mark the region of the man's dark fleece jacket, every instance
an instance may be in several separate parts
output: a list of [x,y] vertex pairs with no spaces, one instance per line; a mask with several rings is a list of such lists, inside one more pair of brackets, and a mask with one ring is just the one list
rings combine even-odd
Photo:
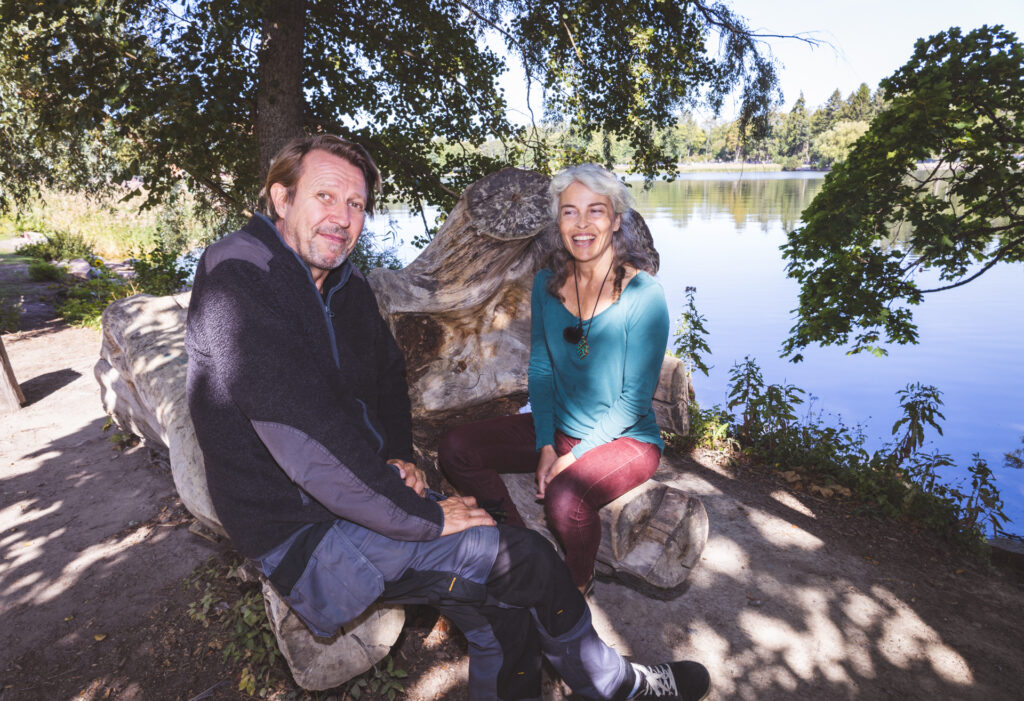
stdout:
[[191,297],[185,341],[189,359],[187,389],[189,407],[204,459],[210,495],[219,519],[240,553],[255,559],[275,547],[304,524],[346,519],[398,540],[429,540],[439,537],[444,520],[439,505],[408,488],[387,459],[413,460],[409,403],[403,356],[378,310],[371,288],[349,261],[328,274],[321,293],[314,284],[307,265],[285,244],[269,219],[257,213],[245,227],[210,246],[200,260]]

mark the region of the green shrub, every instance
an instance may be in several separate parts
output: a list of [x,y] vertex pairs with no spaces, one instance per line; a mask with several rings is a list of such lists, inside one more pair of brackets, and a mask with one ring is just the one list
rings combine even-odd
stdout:
[[15,300],[11,299],[0,293],[0,333],[14,333],[20,329],[20,320],[21,302],[20,298]]
[[104,267],[98,277],[83,281],[73,281],[67,289],[63,300],[57,304],[57,313],[71,325],[99,328],[101,324],[101,316],[103,311],[112,301],[135,294],[137,290],[134,286],[118,277]]
[[162,242],[136,260],[133,265],[135,274],[134,283],[138,291],[159,296],[177,293],[184,287],[188,277],[188,271],[178,263],[179,256],[177,252],[169,248]]
[[749,358],[734,366],[731,375],[729,408],[742,407],[742,414],[730,422],[745,455],[784,470],[800,471],[811,479],[848,486],[859,499],[872,505],[889,517],[906,517],[974,548],[982,542],[985,531],[999,533],[1006,521],[1004,506],[987,463],[976,454],[967,469],[972,478],[969,489],[940,480],[938,471],[955,466],[949,455],[922,452],[927,427],[941,433],[941,392],[932,386],[911,383],[897,393],[904,415],[891,427],[895,441],[870,454],[864,449],[865,437],[860,427],[828,424],[819,412],[798,420],[794,410],[804,391],[789,385],[766,385],[755,361]]
[[365,274],[376,268],[383,268],[397,270],[403,267],[393,248],[382,246],[372,236],[362,235],[359,239],[355,248],[349,256],[349,260],[361,271]]
[[65,273],[64,269],[45,260],[37,260],[30,262],[28,270],[29,277],[32,281],[39,282],[58,282],[64,279]]
[[46,261],[61,260],[70,260],[76,258],[93,259],[95,256],[89,243],[80,235],[61,230],[57,230],[45,236],[45,241],[22,245],[16,250],[19,254]]

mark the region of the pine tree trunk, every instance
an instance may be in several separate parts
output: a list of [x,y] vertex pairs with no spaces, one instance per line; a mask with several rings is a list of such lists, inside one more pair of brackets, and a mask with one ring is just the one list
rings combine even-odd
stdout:
[[259,176],[261,184],[265,179],[272,157],[291,139],[302,133],[304,102],[302,90],[302,65],[306,3],[300,0],[277,0],[268,4],[264,18],[259,61],[259,80],[257,89],[255,131],[258,144]]
[[16,379],[1,338],[0,340],[0,387],[0,414],[10,413],[19,409],[26,401]]

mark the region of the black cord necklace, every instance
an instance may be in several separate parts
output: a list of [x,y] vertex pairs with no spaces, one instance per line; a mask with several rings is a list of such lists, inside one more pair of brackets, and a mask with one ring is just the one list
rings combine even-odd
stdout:
[[576,354],[581,359],[585,358],[589,352],[588,336],[599,301],[612,266],[610,265],[603,280],[585,331],[579,294],[576,265],[574,260],[573,265],[574,283],[577,297],[578,315],[578,321],[576,325],[563,328],[563,337],[566,342],[576,345]]

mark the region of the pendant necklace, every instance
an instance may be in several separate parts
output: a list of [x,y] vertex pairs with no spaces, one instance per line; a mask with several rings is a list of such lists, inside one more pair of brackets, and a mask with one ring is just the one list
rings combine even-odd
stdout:
[[591,316],[588,320],[586,331],[584,331],[584,324],[579,294],[576,265],[574,260],[573,264],[574,284],[577,298],[578,316],[577,325],[564,327],[563,337],[566,342],[576,345],[576,355],[581,359],[585,358],[589,352],[588,338],[598,303],[612,266],[611,264],[607,270],[595,301]]

